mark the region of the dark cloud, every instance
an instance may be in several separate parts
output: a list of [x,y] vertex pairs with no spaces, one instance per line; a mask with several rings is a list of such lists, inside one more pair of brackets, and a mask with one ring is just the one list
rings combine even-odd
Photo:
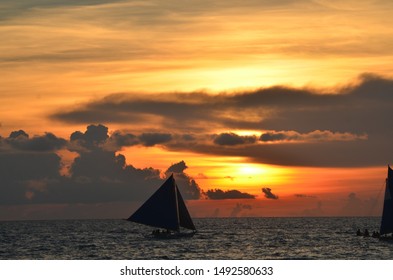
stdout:
[[186,134],[182,135],[183,140],[188,141],[192,141],[196,140],[195,136],[191,134]]
[[[393,80],[373,75],[363,75],[357,84],[332,90],[328,95],[325,90],[305,88],[299,89],[279,86],[229,94],[225,93],[213,95],[202,92],[153,95],[137,95],[117,94],[65,111],[54,113],[51,117],[65,122],[82,123],[88,121],[105,119],[109,122],[121,122],[156,129],[158,125],[171,129],[164,133],[140,135],[139,140],[146,146],[161,144],[171,150],[181,151],[185,150],[205,154],[236,156],[244,156],[255,162],[284,165],[315,166],[366,166],[386,164],[393,156],[390,140],[393,136],[389,121],[393,104]],[[257,136],[243,136],[230,132],[212,135],[212,129],[229,131],[234,130],[249,130],[266,131]],[[192,137],[175,137],[175,135],[192,135]],[[193,145],[188,144],[186,140],[193,140]]]
[[89,125],[84,133],[77,131],[71,134],[70,139],[71,142],[76,142],[81,146],[89,150],[100,148],[101,150],[102,146],[109,137],[108,132],[108,128],[100,124],[98,125]]
[[30,138],[28,134],[22,130],[18,130],[20,131],[15,131],[11,132],[9,137],[3,140],[13,148],[18,150],[31,151],[53,151],[58,150],[62,148],[66,145],[67,141],[64,139],[56,137],[53,133],[46,133],[41,136],[35,136]]
[[71,134],[70,140],[73,141],[81,141],[85,142],[88,146],[91,146],[101,144],[106,140],[108,139],[108,128],[100,124],[98,125],[89,125],[87,128],[86,132],[83,133],[79,131],[77,131]]
[[77,149],[77,147],[84,149],[90,150],[95,149],[101,149],[105,148],[107,150],[118,150],[124,147],[138,145],[138,144],[150,147],[157,144],[161,144],[166,143],[172,140],[172,135],[167,133],[143,133],[138,136],[130,133],[126,133],[119,131],[115,131],[109,136],[108,132],[108,128],[100,124],[98,125],[89,125],[84,133],[77,131],[71,134],[70,140],[73,145],[72,147]]
[[[160,171],[152,168],[139,169],[127,164],[124,155],[118,154],[114,147],[133,145],[136,137],[131,134],[116,132],[111,135],[108,134],[108,127],[101,125],[89,125],[85,132],[75,131],[71,136],[69,141],[55,137],[53,134],[48,133],[43,136],[36,136],[30,139],[27,133],[21,131],[13,132],[9,138],[0,138],[0,176],[2,180],[0,187],[0,204],[7,205],[15,204],[66,203],[100,203],[130,201],[142,201],[146,199],[163,183],[164,179],[160,178]],[[174,172],[180,189],[185,199],[199,199],[201,191],[195,180],[185,174],[186,164],[182,161],[172,166],[168,169]],[[70,166],[68,176],[63,175],[59,172],[63,167],[61,157],[54,152],[57,142],[61,142],[61,146],[77,152],[76,156]]]
[[369,140],[351,141],[305,142],[295,142],[297,143],[286,142],[278,144],[262,145],[261,144],[248,146],[246,149],[244,146],[234,146],[229,149],[224,146],[214,145],[214,146],[203,143],[190,146],[184,145],[170,146],[171,149],[178,151],[186,150],[206,154],[205,153],[223,156],[240,156],[249,158],[253,162],[269,164],[293,166],[320,166],[327,167],[370,166],[383,165],[390,161],[393,156],[393,151],[389,148],[386,138],[374,138]]
[[263,142],[289,141],[296,141],[317,142],[340,141],[350,141],[363,140],[367,140],[368,138],[366,134],[354,134],[346,132],[347,133],[342,133],[336,132],[315,130],[308,133],[299,133],[295,131],[290,131],[270,132],[261,134],[259,140]]
[[0,176],[1,180],[0,189],[0,204],[18,204],[30,202],[28,196],[32,194],[33,191],[42,191],[45,186],[42,186],[42,189],[32,189],[33,183],[55,181],[61,178],[60,172],[59,171],[61,167],[61,160],[59,156],[54,153],[48,152],[38,152],[22,151],[12,152],[9,151],[0,153]]
[[171,174],[173,174],[176,180],[176,182],[182,194],[185,198],[194,199],[199,199],[201,196],[202,191],[201,190],[199,186],[194,179],[184,172],[188,167],[184,161],[180,161],[180,162],[174,164],[167,169],[165,173],[168,178]]
[[172,136],[171,134],[163,133],[144,133],[140,135],[139,138],[143,145],[148,146],[154,146],[154,145],[166,143],[172,140]]
[[274,132],[275,133],[269,132],[271,133],[265,133],[261,134],[259,140],[265,142],[274,141],[278,141],[288,139],[286,135],[284,133],[280,133]]
[[384,79],[380,77],[367,75],[362,77],[362,82],[356,86],[342,89],[331,94],[319,94],[315,91],[301,92],[288,92],[278,95],[284,99],[283,102],[275,102],[271,99],[269,99],[270,104],[277,107],[276,113],[262,121],[263,126],[267,129],[278,130],[293,130],[303,133],[313,130],[325,130],[343,132],[375,134],[374,133],[382,133],[386,126],[386,118],[393,102],[393,97],[391,93],[393,88],[393,80]]
[[167,169],[166,173],[170,174],[171,173],[183,173],[188,167],[184,161],[181,161],[181,162],[174,164]]
[[26,132],[22,130],[17,130],[19,131],[15,131],[11,132],[9,138],[12,139],[17,139],[18,137],[29,138],[29,136]]
[[271,188],[262,188],[262,192],[264,193],[265,197],[269,199],[273,199],[276,200],[280,198],[276,195],[272,193]]
[[214,143],[218,145],[228,146],[241,145],[248,144],[252,144],[256,142],[256,137],[254,136],[240,136],[234,133],[224,133],[220,134],[214,138]]
[[253,144],[257,143],[257,140],[263,142],[277,142],[282,141],[305,142],[309,143],[312,142],[318,142],[341,141],[348,141],[363,140],[367,140],[367,135],[363,134],[358,135],[349,133],[342,133],[327,131],[323,131],[318,130],[305,133],[299,133],[295,131],[283,131],[277,132],[275,131],[263,133],[259,136],[259,138],[255,135],[245,136],[241,136],[235,133],[224,133],[217,135],[213,135],[214,141],[213,139],[214,144],[225,146],[231,146]]
[[[71,134],[70,140],[71,144],[71,149],[83,149],[81,150],[104,149],[110,151],[116,151],[126,147],[137,145],[141,145],[149,147],[159,144],[162,144],[170,142],[174,136],[168,133],[144,133],[137,135],[120,131],[116,131],[109,135],[108,132],[108,128],[102,125],[90,125],[84,133],[77,131]],[[175,135],[178,138],[183,139],[185,138]]]
[[124,133],[120,131],[114,131],[110,136],[106,144],[106,149],[113,150],[119,150],[124,147],[134,146],[135,145],[139,144],[139,140],[137,136],[133,134],[128,133]]
[[241,192],[237,190],[232,190],[224,191],[220,189],[216,189],[212,190],[208,190],[205,194],[208,198],[213,200],[230,199],[255,199],[255,197],[257,196],[242,192]]

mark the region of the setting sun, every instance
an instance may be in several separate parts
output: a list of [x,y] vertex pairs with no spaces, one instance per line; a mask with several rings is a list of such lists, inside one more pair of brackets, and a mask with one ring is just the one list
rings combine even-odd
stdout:
[[246,164],[240,164],[239,168],[238,166],[238,170],[237,174],[241,175],[250,176],[255,176],[266,175],[266,170],[256,165]]

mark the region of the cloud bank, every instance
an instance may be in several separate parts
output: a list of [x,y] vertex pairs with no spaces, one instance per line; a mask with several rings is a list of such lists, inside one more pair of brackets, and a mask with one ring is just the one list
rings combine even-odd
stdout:
[[[12,132],[7,138],[0,138],[0,175],[2,182],[0,189],[0,204],[7,205],[47,203],[94,203],[144,200],[156,190],[163,182],[160,171],[151,167],[142,169],[127,165],[124,155],[116,153],[119,148],[137,144],[146,145],[144,140],[130,134],[115,132],[109,136],[107,127],[102,125],[89,125],[85,132],[76,131],[72,133],[69,140],[59,138],[50,133],[32,137],[22,130]],[[187,167],[184,160],[171,166],[164,175],[174,173],[181,192],[185,199],[200,199],[201,191],[197,183],[184,172]],[[60,171],[64,168],[60,151],[65,149],[78,153],[70,165],[68,175],[62,175]]]
[[[109,95],[102,99],[83,104],[77,108],[67,109],[52,114],[49,118],[68,123],[83,123],[105,119],[113,123],[129,124],[131,130],[145,129],[135,136],[128,135],[128,143],[148,146],[161,145],[170,150],[179,151],[189,151],[198,153],[246,157],[255,162],[291,166],[372,166],[386,164],[393,156],[393,151],[390,147],[390,140],[393,136],[393,132],[390,128],[391,111],[393,107],[393,80],[369,74],[360,76],[360,82],[337,89],[328,93],[314,89],[303,88],[299,89],[281,86],[214,95],[202,92],[186,93],[166,93],[153,95],[121,94]],[[244,135],[236,131],[254,131],[253,134]]]

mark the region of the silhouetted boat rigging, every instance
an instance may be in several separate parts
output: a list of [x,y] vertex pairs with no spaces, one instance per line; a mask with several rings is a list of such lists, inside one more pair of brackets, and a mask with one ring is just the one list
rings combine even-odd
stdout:
[[[392,197],[393,191],[393,171],[388,164],[388,172],[385,185],[384,203],[383,208],[380,227],[380,231],[374,231],[371,236],[366,228],[362,233],[359,228],[356,233],[358,236],[379,238],[381,240],[393,240],[393,201]],[[389,237],[388,234],[392,234]]]
[[[159,238],[168,238],[191,237],[196,233],[196,229],[189,213],[172,174],[148,200],[134,213],[126,220],[146,225],[158,228],[152,232],[152,236]],[[181,231],[181,227],[192,231]]]
[[382,216],[380,230],[380,235],[382,239],[387,237],[387,234],[393,233],[393,202],[392,198],[393,190],[393,171],[388,164],[388,175],[386,181],[386,182],[383,211]]

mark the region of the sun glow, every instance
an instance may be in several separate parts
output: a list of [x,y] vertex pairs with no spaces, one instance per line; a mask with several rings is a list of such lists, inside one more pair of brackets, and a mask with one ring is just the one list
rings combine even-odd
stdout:
[[208,189],[215,188],[217,187],[224,190],[236,189],[258,195],[262,186],[277,186],[284,187],[291,176],[293,169],[278,167],[270,165],[246,162],[244,158],[228,158],[226,162],[217,159],[215,166],[211,166],[209,172],[206,172],[207,178],[203,183],[204,187]]
[[235,133],[240,136],[256,136],[254,135],[258,136],[262,133],[261,132],[256,130],[233,130],[233,133]]
[[239,164],[238,171],[237,173],[244,176],[257,176],[264,175],[267,173],[267,169],[264,168],[259,165],[253,164]]

